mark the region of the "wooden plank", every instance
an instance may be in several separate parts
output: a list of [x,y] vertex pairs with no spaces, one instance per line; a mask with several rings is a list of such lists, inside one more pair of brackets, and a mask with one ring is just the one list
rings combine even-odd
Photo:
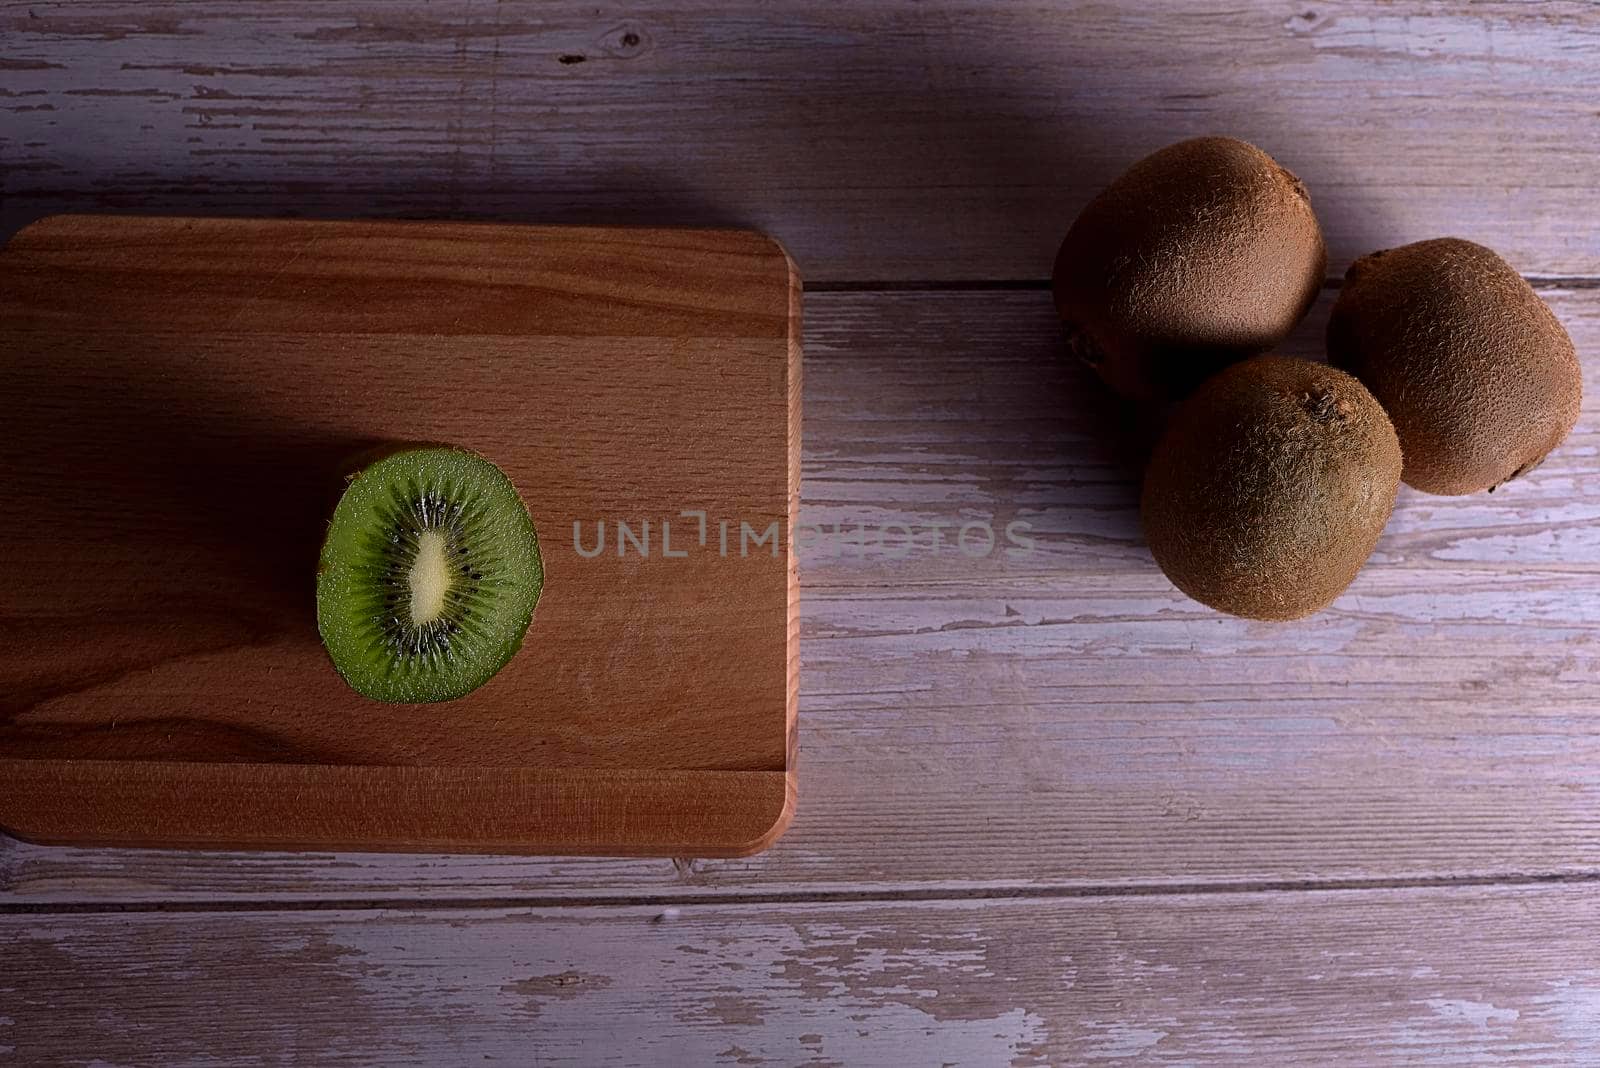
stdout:
[[16,915],[0,918],[8,965],[0,980],[0,1051],[25,1064],[106,1063],[121,1065],[452,1064],[977,1066],[1098,1064],[1358,1066],[1414,1064],[1578,1065],[1600,1060],[1600,900],[1589,885],[1076,899],[533,910]]
[[[1537,471],[1491,495],[1434,499],[1407,490],[1370,566],[1334,608],[1297,625],[1226,620],[1180,597],[1154,567],[1137,534],[1135,480],[1140,429],[1062,354],[1045,292],[817,294],[808,305],[804,521],[915,526],[926,543],[930,523],[1033,521],[1038,552],[962,557],[947,529],[944,551],[806,553],[802,607],[801,803],[792,831],[758,859],[686,862],[406,858],[61,851],[12,843],[0,851],[0,889],[9,901],[573,898],[617,895],[674,898],[780,892],[1227,883],[1600,871],[1600,724],[1593,715],[1600,672],[1600,606],[1592,592],[1600,558],[1600,484],[1588,474],[1600,444],[1600,362],[1587,360],[1586,411],[1571,439]],[[1600,289],[1543,290],[1583,353],[1600,348]],[[1316,353],[1326,299],[1288,348]]]
[[[454,224],[61,216],[33,224],[0,251],[0,360],[9,395],[0,474],[10,506],[31,520],[0,527],[0,557],[30,563],[13,576],[0,617],[0,828],[41,842],[739,856],[774,840],[792,810],[798,587],[779,544],[798,504],[799,280],[780,245],[756,233]],[[484,452],[520,488],[540,533],[545,583],[533,626],[519,653],[486,685],[447,705],[389,705],[361,697],[329,666],[312,608],[319,548],[351,454],[379,442],[445,442]]]
[[1491,244],[1525,272],[1570,275],[1600,272],[1600,233],[1586,224],[1600,209],[1593,178],[1595,100],[1600,97],[1600,22],[1587,2],[1333,0],[1298,6],[1275,3],[914,2],[787,5],[780,20],[764,4],[679,0],[624,7],[571,0],[537,6],[413,0],[373,7],[349,2],[77,3],[64,10],[15,0],[0,8],[5,53],[0,101],[0,227],[61,209],[353,216],[420,215],[567,222],[730,224],[760,227],[785,241],[811,279],[1041,278],[1078,207],[1137,157],[1184,136],[1225,131],[1262,144],[1307,182],[1327,232],[1335,270],[1358,253],[1451,233]]

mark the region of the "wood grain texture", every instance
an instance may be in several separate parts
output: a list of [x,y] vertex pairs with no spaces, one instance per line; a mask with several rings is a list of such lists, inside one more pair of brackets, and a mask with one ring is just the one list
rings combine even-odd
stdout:
[[0,1062],[31,1065],[351,1065],[766,1065],[869,1068],[1127,1064],[1200,1066],[1585,1065],[1600,1059],[1600,901],[1589,887],[1447,889],[840,905],[813,904],[596,909],[12,916],[0,920],[9,965],[0,979]]
[[[35,223],[0,253],[0,319],[12,430],[3,457],[8,499],[33,522],[7,526],[0,554],[32,564],[14,579],[1,623],[10,638],[0,669],[0,826],[51,841],[488,850],[741,853],[769,842],[790,813],[796,655],[794,569],[779,550],[798,495],[798,280],[782,249],[759,234],[392,223],[257,222],[67,217]],[[387,706],[359,698],[328,668],[309,607],[315,560],[342,460],[362,445],[385,440],[457,442],[490,455],[522,489],[542,535],[547,585],[526,647],[489,685],[447,706]],[[732,544],[721,552],[718,527],[732,521]]]
[[1273,3],[914,2],[787,5],[780,19],[765,4],[683,0],[625,6],[589,3],[297,3],[4,3],[0,139],[0,227],[63,208],[269,215],[492,217],[551,222],[661,222],[754,226],[785,241],[813,282],[850,279],[1043,278],[1069,221],[1094,192],[1139,156],[1187,135],[1227,132],[1261,144],[1305,180],[1328,235],[1335,270],[1362,252],[1451,233],[1493,246],[1523,272],[1576,276],[1600,271],[1593,167],[1600,79],[1600,20],[1583,0]]
[[39,843],[187,848],[296,849],[378,849],[509,854],[534,852],[738,856],[765,850],[786,830],[795,809],[795,780],[786,770],[754,771],[540,767],[393,767],[145,761],[0,759],[0,816],[13,831]]
[[[1136,479],[1143,429],[1063,356],[1046,292],[816,294],[808,298],[804,525],[914,527],[921,547],[904,554],[835,538],[805,550],[802,683],[805,805],[786,839],[756,859],[684,862],[277,856],[63,851],[14,844],[0,853],[0,886],[10,901],[554,899],[636,896],[673,900],[753,894],[964,892],[970,889],[1269,883],[1600,871],[1600,728],[1593,715],[1600,672],[1600,605],[1593,592],[1600,556],[1600,487],[1589,473],[1599,446],[1600,364],[1585,358],[1587,407],[1575,433],[1539,470],[1493,494],[1440,499],[1406,491],[1369,567],[1330,611],[1287,627],[1222,618],[1181,597],[1153,565],[1136,529]],[[1600,290],[1541,289],[1584,354],[1600,348]],[[934,554],[930,525],[966,521],[997,527],[996,551],[978,560],[956,552],[953,525]],[[1324,298],[1286,349],[1315,355],[1330,302]],[[1002,526],[1018,518],[1034,524],[1035,552],[1006,553]]]
[[[1579,342],[1591,401],[1573,438],[1541,470],[1493,495],[1444,501],[1407,492],[1372,565],[1334,610],[1289,630],[1220,619],[1177,596],[1148,560],[1135,528],[1135,477],[1149,432],[1061,358],[1047,297],[1036,291],[823,294],[809,299],[804,521],[821,527],[1001,523],[999,551],[976,560],[942,549],[812,544],[804,602],[787,622],[805,634],[804,807],[793,831],[768,853],[737,861],[78,849],[0,842],[0,1064],[773,1064],[1574,1065],[1600,1062],[1595,875],[1600,873],[1600,733],[1594,728],[1600,504],[1593,476],[1600,302],[1595,180],[1600,18],[1581,0],[1370,0],[1129,3],[947,0],[785,5],[676,0],[632,4],[194,0],[0,3],[0,235],[55,210],[756,226],[784,240],[815,282],[1042,279],[1068,222],[1095,191],[1142,153],[1193,133],[1231,133],[1261,143],[1308,182],[1338,271],[1364,251],[1451,232],[1490,244],[1524,272],[1573,284],[1541,289]],[[323,313],[356,331],[398,321],[459,345],[456,326],[394,283],[365,302],[324,302]],[[200,618],[179,604],[142,652],[207,654],[207,634],[254,641],[270,612]],[[303,279],[287,255],[282,278],[232,293],[235,324],[253,327]],[[1314,890],[1352,882],[1489,880],[1571,874],[1581,885]],[[91,649],[126,621],[107,612],[60,635]],[[1005,553],[1004,522],[1033,522],[1034,552]],[[1325,301],[1289,348],[1317,353]],[[17,440],[19,379],[6,378],[7,443]],[[218,412],[249,411],[232,384],[205,399]],[[582,298],[558,279],[574,324],[593,323]],[[118,316],[132,292],[114,284],[101,297]],[[429,288],[474,292],[446,269]]]

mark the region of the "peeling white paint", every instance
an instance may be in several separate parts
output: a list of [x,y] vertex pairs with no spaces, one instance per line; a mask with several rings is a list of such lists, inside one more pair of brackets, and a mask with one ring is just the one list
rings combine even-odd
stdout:
[[1547,64],[1559,58],[1552,55],[1551,38],[1547,33],[1529,32],[1530,24],[1499,18],[1409,12],[1401,14],[1385,15],[1343,14],[1308,20],[1296,15],[1284,23],[1292,32],[1309,36],[1315,48],[1397,55],[1415,59],[1445,58]]
[[1488,1030],[1491,1024],[1511,1024],[1520,1018],[1520,1013],[1514,1009],[1501,1009],[1489,1003],[1461,999],[1429,998],[1422,1002],[1431,1008],[1435,1014],[1443,1018],[1464,1020],[1480,1030]]
[[[510,1040],[505,1021],[531,1019],[541,1059],[582,1058],[582,1043],[604,1019],[609,1043],[648,1063],[717,1064],[758,1057],[780,1065],[811,1058],[853,1065],[950,1064],[967,1065],[1007,1064],[1048,1042],[1044,1013],[1025,1004],[986,1009],[988,991],[1001,989],[979,935],[931,935],[881,926],[863,927],[824,921],[802,925],[751,920],[738,926],[738,938],[705,938],[693,928],[705,910],[683,907],[675,924],[654,922],[659,913],[642,909],[636,929],[622,935],[609,924],[599,928],[543,915],[513,915],[455,930],[429,921],[333,925],[327,930],[345,976],[374,999],[414,999],[451,1015],[457,1025],[439,1033],[437,1054],[445,1057],[462,1029],[474,1030],[485,1049]],[[473,983],[464,989],[434,982],[456,959],[471,966]],[[583,981],[602,959],[604,981]],[[542,928],[536,939],[517,933],[523,925]],[[603,957],[594,951],[595,934],[605,935]],[[678,1025],[663,1027],[663,1013]]]
[[[220,1065],[219,1049],[249,1048],[270,1064],[313,1049],[327,1062],[377,1052],[398,1068],[485,1059],[515,1064],[843,1064],[859,1068],[928,1063],[971,1066],[1085,1063],[1328,1063],[1330,1052],[1359,1052],[1370,1064],[1445,1049],[1458,1064],[1500,1065],[1531,1049],[1576,1064],[1600,1064],[1600,978],[1584,957],[1600,918],[1586,887],[1237,894],[1042,901],[682,906],[674,924],[659,923],[660,906],[186,915],[15,917],[8,931],[38,928],[41,938],[8,940],[28,1005],[52,1006],[1,1033],[29,1064],[70,1040],[83,1058],[135,1064],[151,1036],[161,1036],[166,1063],[202,1068]],[[1387,1016],[1374,1015],[1374,989],[1409,991]],[[195,1008],[220,1004],[295,1009],[210,1015]]]
[[1553,1018],[1569,1057],[1569,1063],[1600,1064],[1600,973],[1591,972],[1581,977],[1566,977],[1551,983],[1547,993],[1532,1000]]

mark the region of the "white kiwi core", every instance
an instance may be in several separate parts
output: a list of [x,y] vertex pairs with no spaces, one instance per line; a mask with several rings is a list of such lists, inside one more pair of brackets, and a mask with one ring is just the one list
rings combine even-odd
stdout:
[[413,623],[423,625],[432,622],[443,614],[447,595],[452,585],[453,576],[446,557],[446,540],[442,533],[435,531],[422,531],[420,535],[418,549],[408,573],[408,581],[410,592],[410,612]]

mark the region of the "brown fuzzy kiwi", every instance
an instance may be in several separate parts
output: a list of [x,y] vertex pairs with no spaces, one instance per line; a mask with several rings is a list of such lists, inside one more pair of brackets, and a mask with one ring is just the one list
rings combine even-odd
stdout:
[[1557,319],[1517,271],[1488,248],[1462,239],[1440,238],[1373,253],[1352,263],[1326,331],[1330,361],[1358,376],[1389,412],[1405,453],[1404,482],[1424,492],[1456,496],[1493,488],[1536,467],[1564,438],[1577,421],[1581,399],[1581,370],[1571,340]]
[[1402,465],[1400,446],[1384,410],[1360,382],[1337,369],[1297,358],[1265,355],[1224,369],[1178,407],[1149,464],[1140,501],[1144,530],[1156,562],[1180,590],[1206,605],[1234,615],[1269,620],[1297,619],[1329,605],[1350,583],[1371,553],[1393,509]]
[[1057,312],[1067,325],[1075,351],[1116,391],[1137,401],[1179,399],[1221,367],[1278,345],[1305,314],[1325,279],[1325,243],[1304,185],[1260,148],[1229,137],[1204,137],[1176,143],[1137,162],[1084,207],[1068,233],[1055,260],[1052,282]]

